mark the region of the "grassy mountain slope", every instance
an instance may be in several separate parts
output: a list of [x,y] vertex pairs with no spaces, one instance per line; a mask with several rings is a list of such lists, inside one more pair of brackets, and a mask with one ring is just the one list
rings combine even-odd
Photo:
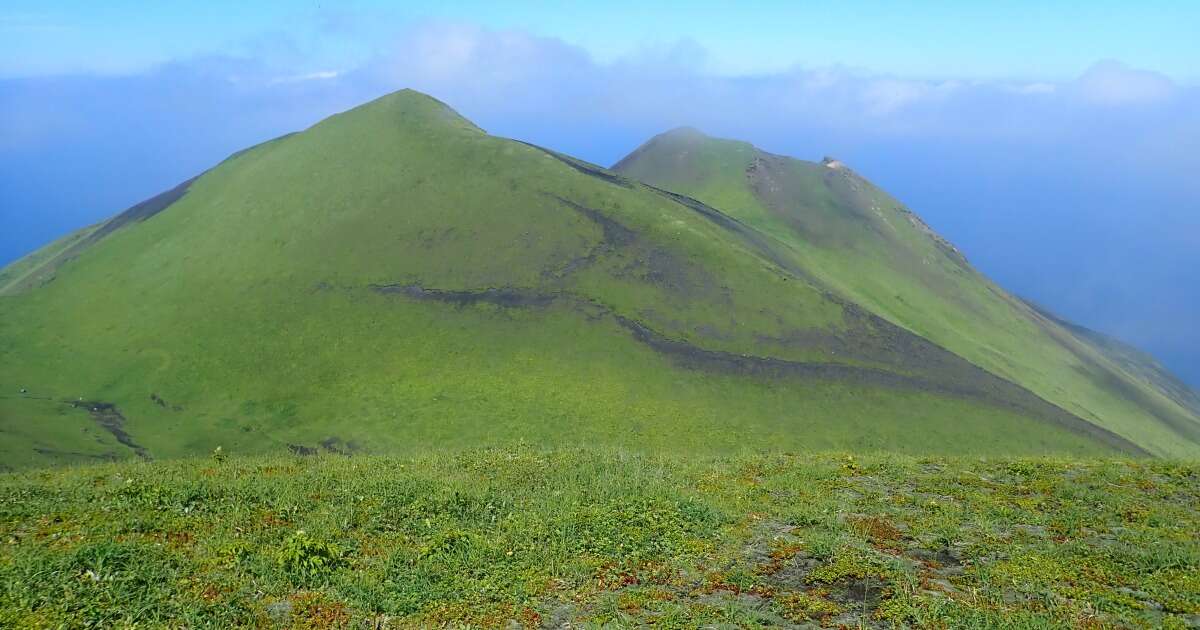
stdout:
[[1070,332],[1080,341],[1089,345],[1129,373],[1134,375],[1183,407],[1200,416],[1200,394],[1173,374],[1156,359],[1143,351],[1112,337],[1062,319],[1038,305],[1025,301],[1028,305],[1044,317],[1053,321]]
[[895,323],[950,350],[990,372],[1017,383],[1078,416],[1100,425],[1160,454],[1194,455],[1200,442],[1200,411],[1188,401],[1188,390],[1143,359],[1123,360],[1090,336],[1015,299],[972,268],[959,251],[935,233],[910,210],[836,160],[813,163],[766,153],[746,143],[712,138],[686,127],[656,137],[614,166],[615,171],[659,187],[695,197],[773,237],[776,249],[809,273],[813,281]]
[[0,296],[15,294],[39,283],[42,278],[52,278],[52,270],[55,261],[65,260],[64,253],[75,250],[93,234],[99,225],[86,227],[71,233],[0,269]]
[[780,254],[771,238],[695,200],[648,187],[562,155],[486,134],[433,98],[404,90],[324,121],[309,129],[238,153],[216,167],[72,240],[16,264],[26,269],[0,300],[0,464],[12,468],[49,462],[137,456],[155,458],[211,451],[405,451],[435,445],[452,448],[528,440],[546,444],[609,444],[686,452],[843,448],[933,453],[1143,452],[1141,446],[1096,426],[847,301]]
[[595,449],[549,451],[515,447],[399,457],[268,457],[120,463],[0,476],[0,627],[292,627],[296,628],[571,627],[966,628],[1187,628],[1200,612],[1200,465],[1158,461],[942,458],[751,455],[724,458],[649,456]]

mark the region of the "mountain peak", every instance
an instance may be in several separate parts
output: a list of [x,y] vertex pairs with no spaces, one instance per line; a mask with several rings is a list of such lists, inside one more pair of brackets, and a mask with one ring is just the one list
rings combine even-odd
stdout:
[[643,145],[643,148],[653,147],[658,150],[677,150],[711,142],[715,139],[694,127],[688,126],[680,126],[659,134],[653,137]]
[[680,126],[667,131],[659,135],[660,138],[695,139],[709,139],[709,136],[693,126]]
[[743,142],[713,137],[692,126],[681,126],[656,135],[614,165],[613,170],[631,169],[640,159],[647,158],[656,161],[670,156],[674,159],[699,153],[722,153],[729,149],[737,149],[743,152],[755,149],[752,145]]
[[429,95],[411,88],[404,88],[387,94],[347,111],[342,115],[379,114],[400,119],[406,123],[430,127],[447,126],[467,129],[482,132],[480,128],[447,104]]
[[432,96],[411,88],[403,88],[386,94],[363,105],[368,106],[374,103],[387,103],[394,106],[413,107],[430,107],[454,111],[449,105]]

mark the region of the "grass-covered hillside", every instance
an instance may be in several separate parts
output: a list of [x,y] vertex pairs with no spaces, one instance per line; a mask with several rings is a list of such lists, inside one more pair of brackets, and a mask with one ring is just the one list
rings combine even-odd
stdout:
[[0,627],[293,627],[297,628],[504,627],[849,627],[1039,628],[1196,627],[1200,617],[1200,466],[1156,460],[974,459],[772,454],[717,458],[632,455],[600,449],[547,451],[518,447],[412,457],[275,456],[225,459],[222,455],[154,464],[135,461],[0,475]]
[[915,213],[842,163],[829,157],[818,164],[767,153],[747,143],[710,137],[686,127],[656,137],[616,164],[613,170],[641,181],[698,199],[770,236],[780,255],[792,259],[819,284],[878,315],[945,348],[992,373],[1012,381],[1081,418],[1112,431],[1159,455],[1196,456],[1200,436],[1200,407],[1195,394],[1148,357],[1057,318],[1005,292],[973,268],[959,250],[931,230]]
[[953,344],[925,332],[943,327],[943,310],[930,309],[927,329],[891,316],[779,244],[779,235],[753,221],[540,148],[488,135],[439,102],[405,90],[328,119],[306,130],[240,152],[196,178],[16,263],[0,275],[0,468],[128,458],[161,459],[224,449],[232,453],[340,452],[401,453],[530,442],[551,447],[604,445],[656,452],[715,454],[760,449],[886,451],[921,454],[1185,454],[1198,448],[1185,432],[1166,442],[1161,422],[1139,411],[1116,376],[1110,389],[1095,394],[1090,381],[1058,377],[1073,370],[1068,355],[1001,343],[1009,333],[976,326],[981,344]]

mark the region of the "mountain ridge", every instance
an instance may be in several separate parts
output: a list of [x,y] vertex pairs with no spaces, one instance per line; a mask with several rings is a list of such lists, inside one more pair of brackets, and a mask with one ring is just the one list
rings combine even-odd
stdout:
[[241,151],[192,181],[171,203],[145,205],[49,271],[52,279],[0,297],[0,384],[22,394],[0,398],[4,458],[21,466],[93,458],[170,457],[223,447],[232,451],[402,450],[437,442],[448,449],[537,438],[554,445],[593,442],[637,448],[719,452],[749,448],[852,449],[966,453],[1111,452],[1170,454],[1159,446],[1112,431],[850,299],[780,237],[721,207],[540,147],[488,135],[441,102],[412,91],[392,94],[328,118],[305,130]]
[[[897,324],[931,338],[986,369],[1020,382],[1023,370],[1014,370],[974,348],[978,334],[963,335],[962,330],[1000,328],[976,321],[985,318],[1015,329],[992,343],[1006,343],[1011,357],[1020,337],[1045,338],[1062,347],[1061,355],[1047,357],[1058,363],[1078,363],[1093,383],[1075,382],[1098,391],[1134,378],[1141,382],[1121,396],[1137,399],[1143,415],[1163,425],[1161,441],[1166,445],[1175,435],[1194,442],[1200,435],[1199,414],[1178,395],[1159,396],[1160,391],[1143,376],[1157,372],[1142,366],[1131,372],[1113,363],[1085,337],[1066,342],[1057,322],[1047,324],[1023,302],[1011,296],[973,268],[959,249],[931,229],[920,217],[843,164],[830,169],[828,159],[815,163],[767,153],[746,142],[713,138],[695,130],[656,135],[613,166],[617,172],[714,203],[789,244],[807,268],[826,273],[822,279],[835,290]],[[1076,404],[1071,410],[1103,425],[1105,421],[1089,405]],[[1055,401],[1052,389],[1035,387],[1035,391]],[[1127,406],[1113,419],[1133,409]]]

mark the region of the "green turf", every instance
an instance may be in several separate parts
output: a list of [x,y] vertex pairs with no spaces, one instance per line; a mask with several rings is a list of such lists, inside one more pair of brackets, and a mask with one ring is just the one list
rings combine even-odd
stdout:
[[13,469],[56,462],[135,457],[166,458],[206,452],[220,444],[230,453],[265,453],[312,449],[384,453],[527,442],[550,446],[605,445],[639,450],[710,454],[765,449],[887,451],[918,454],[1100,454],[1145,449],[1158,454],[1195,452],[1192,441],[1159,444],[1153,425],[1125,442],[1080,423],[1062,411],[840,298],[772,239],[717,212],[543,149],[487,135],[434,99],[405,90],[323,121],[310,129],[240,152],[196,179],[181,198],[149,218],[129,212],[98,228],[64,257],[45,250],[13,267],[39,278],[0,295],[0,466]]
[[93,225],[75,231],[0,269],[0,296],[15,292],[17,287],[25,283],[38,282],[37,273],[47,262],[74,245],[86,239],[99,226]]
[[1044,628],[1193,627],[1200,612],[1200,466],[1159,460],[978,459],[832,455],[650,456],[600,449],[547,450],[519,447],[408,457],[208,457],[150,464],[130,462],[0,475],[0,627],[544,627],[813,627],[807,624],[848,627]]
[[997,374],[1009,379],[1072,412],[1121,435],[1158,454],[1195,456],[1200,438],[1200,412],[1195,396],[1150,359],[1128,353],[1117,358],[1091,335],[1078,334],[1080,330],[1013,297],[972,268],[962,256],[903,205],[839,162],[831,166],[768,154],[744,142],[711,138],[693,129],[680,129],[656,137],[613,167],[622,174],[702,200],[774,237],[778,248],[829,289]]

